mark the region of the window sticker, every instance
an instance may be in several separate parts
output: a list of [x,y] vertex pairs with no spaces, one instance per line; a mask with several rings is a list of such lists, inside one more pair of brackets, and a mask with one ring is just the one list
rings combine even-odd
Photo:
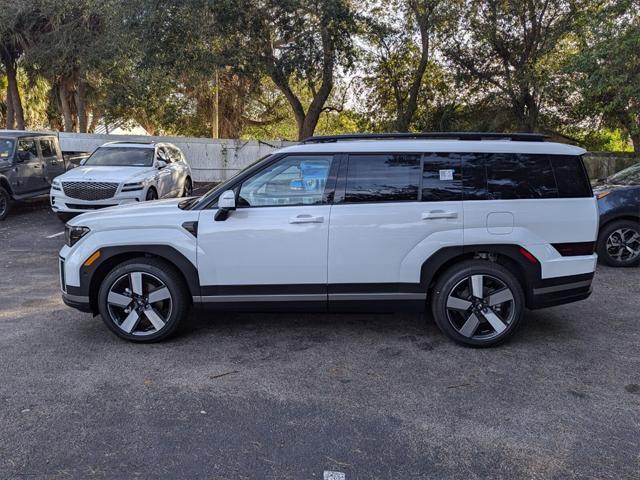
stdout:
[[439,172],[439,177],[441,181],[451,181],[453,180],[454,170],[452,169],[440,169]]

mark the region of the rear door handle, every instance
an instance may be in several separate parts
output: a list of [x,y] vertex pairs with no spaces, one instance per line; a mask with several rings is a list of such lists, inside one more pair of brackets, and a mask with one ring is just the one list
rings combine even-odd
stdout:
[[314,223],[324,223],[324,216],[314,216],[306,214],[302,214],[295,217],[291,217],[289,220],[290,225],[291,224]]
[[449,218],[453,219],[458,217],[458,213],[454,211],[433,210],[428,212],[422,213],[421,217],[423,220],[438,219],[447,219]]

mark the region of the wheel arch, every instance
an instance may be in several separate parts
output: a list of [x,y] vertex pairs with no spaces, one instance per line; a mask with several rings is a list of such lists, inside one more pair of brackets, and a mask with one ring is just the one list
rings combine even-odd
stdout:
[[188,289],[192,298],[200,295],[200,286],[197,270],[193,263],[173,247],[158,245],[137,245],[133,247],[109,247],[100,249],[100,259],[89,267],[82,267],[81,281],[85,286],[92,311],[97,313],[97,296],[101,283],[111,270],[121,263],[133,259],[155,258],[163,261],[174,267],[181,277]]
[[522,255],[520,245],[506,244],[473,245],[461,247],[446,247],[439,250],[423,263],[421,270],[420,284],[426,291],[430,291],[440,275],[452,266],[463,261],[486,257],[487,261],[493,261],[509,269],[516,277],[521,285],[528,303],[534,286],[541,279],[541,270],[540,263],[533,264]]
[[4,188],[12,197],[13,195],[13,191],[10,184],[9,180],[4,176],[0,174],[0,186]]
[[636,216],[632,213],[623,213],[618,215],[609,217],[599,226],[599,234],[608,226],[613,222],[623,220],[635,222],[640,224],[640,212]]

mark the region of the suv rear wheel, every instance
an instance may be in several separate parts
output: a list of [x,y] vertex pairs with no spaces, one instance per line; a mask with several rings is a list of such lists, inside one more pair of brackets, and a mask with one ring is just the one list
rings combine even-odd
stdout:
[[11,207],[12,200],[10,195],[4,187],[0,187],[0,221],[4,220],[7,217]]
[[141,258],[128,261],[114,268],[103,281],[98,294],[98,307],[103,320],[110,329],[118,336],[131,341],[148,343],[165,339],[174,333],[182,320],[187,314],[190,302],[187,289],[178,272],[171,265],[156,259]]
[[618,220],[612,222],[604,227],[601,231],[598,237],[597,250],[599,258],[609,266],[618,267],[628,267],[640,265],[640,223],[629,220]]
[[438,326],[448,337],[461,344],[476,347],[489,347],[499,344],[512,335],[523,317],[524,297],[519,281],[509,270],[498,264],[481,260],[470,260],[454,265],[442,274],[435,285],[432,306],[433,317]]

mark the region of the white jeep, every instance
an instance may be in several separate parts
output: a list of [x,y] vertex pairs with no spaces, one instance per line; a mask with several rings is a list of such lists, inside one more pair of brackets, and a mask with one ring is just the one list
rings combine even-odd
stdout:
[[142,342],[157,341],[173,333],[194,303],[222,310],[386,311],[430,308],[437,324],[450,339],[471,346],[493,346],[511,335],[521,321],[525,307],[533,309],[581,300],[589,296],[596,263],[594,248],[598,230],[598,210],[581,157],[585,151],[575,146],[546,142],[542,136],[519,134],[393,134],[317,137],[273,153],[201,197],[124,206],[78,216],[66,226],[66,244],[60,252],[61,287],[66,304],[101,316],[109,328],[123,339]]

